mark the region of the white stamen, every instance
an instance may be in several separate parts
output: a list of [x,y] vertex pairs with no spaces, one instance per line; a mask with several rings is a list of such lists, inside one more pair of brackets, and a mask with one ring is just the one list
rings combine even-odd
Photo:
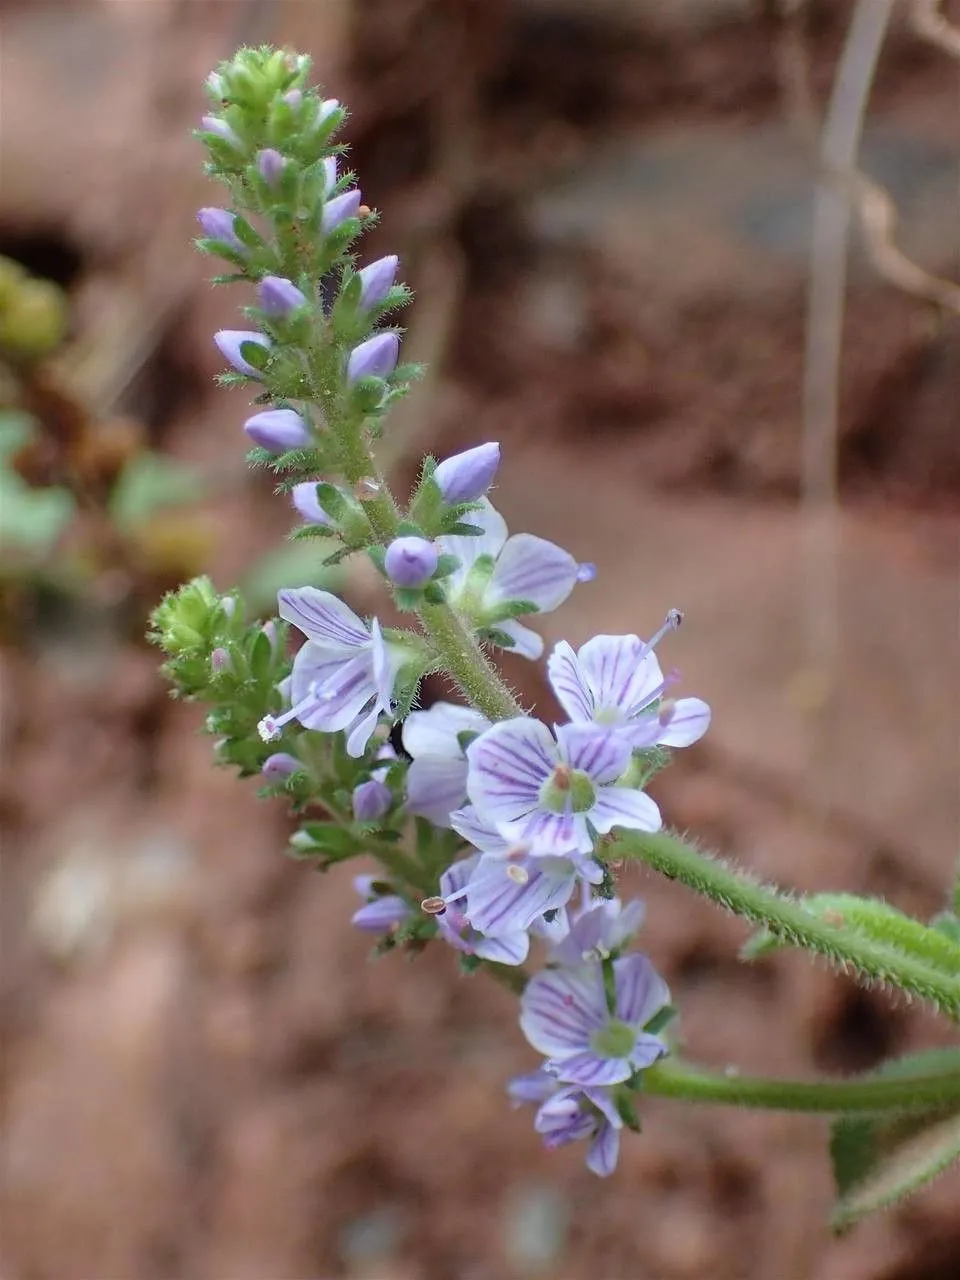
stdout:
[[647,651],[653,650],[662,638],[668,633],[679,628],[682,623],[684,615],[679,609],[670,609],[667,614],[663,624],[650,640],[646,642],[645,647]]

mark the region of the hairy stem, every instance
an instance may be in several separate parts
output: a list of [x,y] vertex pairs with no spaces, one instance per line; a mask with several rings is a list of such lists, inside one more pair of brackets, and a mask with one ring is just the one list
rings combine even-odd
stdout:
[[923,1072],[896,1078],[877,1077],[814,1081],[779,1080],[705,1071],[674,1060],[667,1060],[646,1070],[642,1076],[644,1093],[696,1102],[804,1112],[875,1112],[885,1110],[923,1110],[960,1103],[960,1072],[955,1068],[940,1072]]
[[714,901],[743,918],[767,928],[781,943],[819,953],[840,969],[853,968],[861,979],[895,988],[929,1002],[954,1019],[960,1018],[960,974],[951,976],[894,947],[837,923],[821,918],[805,908],[803,902],[753,880],[670,834],[620,833],[605,850],[606,857],[632,857]]

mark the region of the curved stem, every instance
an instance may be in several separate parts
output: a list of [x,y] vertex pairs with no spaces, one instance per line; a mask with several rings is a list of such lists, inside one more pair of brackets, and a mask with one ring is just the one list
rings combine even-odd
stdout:
[[745,919],[767,928],[781,943],[817,952],[841,969],[853,968],[862,978],[896,988],[927,1001],[955,1020],[960,1018],[960,974],[951,976],[888,944],[868,937],[856,930],[820,917],[805,908],[802,901],[759,883],[674,836],[662,833],[653,835],[622,831],[604,850],[605,857],[635,857],[670,878],[675,879]]
[[960,1103],[960,1071],[930,1072],[895,1078],[878,1077],[815,1081],[780,1080],[710,1072],[669,1059],[648,1069],[642,1075],[643,1091],[648,1094],[696,1102],[804,1112],[832,1113],[857,1111],[870,1112],[885,1110],[923,1110]]

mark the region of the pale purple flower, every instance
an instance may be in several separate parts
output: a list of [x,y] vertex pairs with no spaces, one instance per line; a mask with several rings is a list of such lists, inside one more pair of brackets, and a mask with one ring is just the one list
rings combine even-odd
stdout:
[[553,1150],[582,1138],[591,1139],[586,1161],[587,1167],[598,1176],[608,1177],[616,1167],[623,1121],[616,1107],[611,1088],[563,1086],[542,1069],[515,1078],[508,1083],[508,1094],[516,1105],[529,1102],[540,1104],[534,1123],[535,1130],[541,1135],[548,1150]]
[[404,748],[413,758],[406,775],[407,811],[415,815],[425,817],[437,826],[450,827],[452,812],[466,802],[467,762],[463,743],[465,735],[478,735],[490,727],[490,722],[479,712],[471,708],[439,701],[427,710],[410,712],[403,724],[402,739]]
[[293,486],[291,490],[291,499],[295,508],[305,521],[312,524],[333,528],[334,522],[321,506],[317,497],[317,481],[304,481]]
[[634,635],[594,637],[575,652],[565,640],[557,644],[548,661],[548,676],[555,695],[573,722],[606,725],[627,738],[636,749],[657,745],[681,747],[694,743],[706,732],[710,722],[710,706],[698,698],[671,699],[663,697],[674,677],[664,677],[653,648],[663,634],[678,625],[679,614],[672,612],[658,635],[646,643]]
[[588,902],[580,911],[567,913],[565,936],[554,944],[550,953],[551,963],[565,967],[574,968],[608,958],[612,954],[619,952],[624,946],[641,928],[645,913],[644,904],[639,900],[632,900],[623,905],[618,897]]
[[266,276],[259,282],[258,293],[261,307],[270,317],[285,318],[295,310],[306,305],[308,301],[305,295],[289,279],[273,276]]
[[497,935],[504,930],[527,930],[533,927],[551,940],[557,940],[567,925],[546,921],[547,914],[562,911],[580,885],[601,883],[604,871],[595,858],[574,852],[568,856],[555,856],[524,844],[515,845],[503,839],[495,829],[483,822],[471,805],[450,815],[450,825],[483,854],[465,887],[465,916],[480,933]]
[[197,217],[204,235],[208,238],[222,242],[239,253],[245,252],[245,247],[235,232],[235,215],[227,210],[215,207],[206,207],[198,210]]
[[271,338],[257,331],[245,331],[221,330],[214,334],[214,340],[223,357],[236,371],[257,379],[261,378],[261,371],[243,357],[242,349],[245,344],[255,344],[269,350],[272,345]]
[[310,447],[312,436],[304,419],[292,409],[273,409],[263,411],[246,420],[244,424],[244,431],[255,444],[276,454],[284,453],[294,449]]
[[293,110],[298,109],[303,100],[303,93],[301,89],[297,88],[293,88],[282,95],[282,101]]
[[317,116],[319,124],[325,122],[334,112],[339,110],[341,106],[340,100],[333,98],[321,101]]
[[399,265],[399,258],[395,255],[388,255],[377,260],[360,270],[358,274],[361,284],[361,291],[358,305],[360,310],[367,311],[383,302],[393,285]]
[[298,758],[287,752],[278,752],[272,754],[266,759],[261,767],[261,772],[267,780],[273,783],[278,783],[283,781],[294,773],[303,770],[304,766]]
[[241,140],[233,129],[226,121],[219,117],[211,115],[206,115],[202,117],[201,123],[203,130],[239,149],[243,146]]
[[401,536],[391,541],[384,555],[384,569],[391,582],[402,588],[414,589],[424,586],[432,577],[437,567],[439,555],[435,545],[428,540],[418,536]]
[[501,456],[499,443],[491,442],[474,447],[451,456],[438,464],[433,474],[433,479],[447,503],[454,504],[477,501],[487,492],[498,469]]
[[529,602],[532,612],[548,612],[558,607],[569,595],[577,583],[591,580],[595,573],[594,566],[578,563],[567,551],[546,540],[526,532],[508,537],[505,521],[487,500],[483,498],[481,509],[465,516],[463,521],[482,529],[481,536],[444,535],[438,541],[441,551],[458,557],[461,566],[443,580],[444,592],[451,605],[458,608],[469,603],[471,615],[479,627],[493,627],[513,639],[511,651],[532,659],[539,658],[543,650],[542,638],[512,617],[505,616],[511,603]]
[[399,336],[395,333],[390,331],[377,334],[355,347],[349,356],[347,368],[347,382],[353,384],[366,377],[386,378],[395,368],[399,355]]
[[279,615],[302,631],[308,638],[295,657],[290,679],[291,708],[280,716],[266,716],[257,728],[265,742],[276,738],[285,724],[297,719],[305,728],[326,732],[346,731],[348,755],[361,757],[382,713],[390,712],[395,676],[407,657],[401,645],[385,640],[376,618],[368,626],[345,603],[330,593],[310,586],[278,592]]
[[378,779],[372,778],[355,786],[352,795],[352,806],[354,818],[361,822],[375,822],[386,814],[392,802],[392,793],[389,787]]
[[635,952],[612,962],[613,1010],[608,1007],[603,966],[598,963],[584,968],[545,970],[529,981],[521,1000],[520,1026],[529,1043],[548,1058],[544,1068],[561,1082],[589,1087],[617,1084],[653,1064],[668,1051],[663,1039],[644,1030],[655,1014],[669,1004],[670,992],[646,955]]
[[539,853],[558,855],[592,852],[595,834],[607,834],[616,826],[651,832],[659,830],[662,821],[656,804],[641,791],[615,784],[630,764],[631,744],[591,725],[563,725],[556,728],[556,739],[544,723],[527,717],[519,717],[495,724],[468,747],[468,796],[482,820],[492,824],[506,840],[531,843]]
[[274,188],[278,183],[283,173],[286,162],[282,154],[274,148],[267,147],[259,152],[257,158],[257,166],[260,174],[269,187]]
[[205,83],[206,87],[213,97],[222,100],[226,95],[226,90],[225,83],[222,76],[217,72],[211,71],[206,78]]
[[382,883],[381,879],[374,875],[360,875],[353,878],[354,889],[364,901],[365,905],[356,911],[351,919],[351,924],[362,931],[376,933],[388,933],[393,931],[413,915],[411,907],[399,895],[378,893],[376,887]]
[[508,922],[500,929],[484,934],[471,926],[462,909],[461,900],[481,859],[479,854],[453,864],[440,878],[440,894],[444,902],[444,909],[435,915],[438,930],[448,943],[466,954],[509,965],[521,964],[526,958],[529,948],[529,937],[525,929]]
[[353,188],[329,199],[324,205],[321,222],[321,231],[323,235],[328,235],[346,220],[357,216],[361,203],[361,191],[357,188]]

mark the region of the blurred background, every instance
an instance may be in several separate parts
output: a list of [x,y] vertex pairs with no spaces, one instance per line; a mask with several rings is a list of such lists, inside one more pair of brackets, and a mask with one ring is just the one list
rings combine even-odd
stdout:
[[[815,204],[817,142],[855,5],[839,0],[8,0],[2,4],[0,189],[0,635],[3,651],[2,1099],[5,1127],[1,1280],[512,1280],[948,1280],[960,1254],[957,1175],[838,1242],[824,1228],[832,1193],[824,1121],[651,1103],[609,1183],[588,1174],[575,1147],[550,1155],[502,1092],[507,1076],[533,1066],[506,992],[460,976],[445,949],[368,963],[369,942],[348,927],[355,903],[347,871],[320,877],[283,856],[287,815],[212,765],[200,709],[171,702],[141,634],[160,592],[203,570],[224,590],[240,580],[268,617],[277,587],[310,580],[301,544],[284,543],[292,515],[244,465],[245,394],[217,390],[212,330],[235,323],[244,290],[209,288],[213,265],[191,249],[197,206],[218,203],[190,133],[203,109],[202,77],[240,43],[282,43],[311,53],[319,81],[353,111],[346,130],[366,198],[384,217],[363,253],[398,252],[415,291],[405,351],[431,371],[391,420],[382,457],[402,491],[422,455],[498,438],[505,449],[496,501],[512,526],[559,540],[600,574],[540,626],[548,642],[608,631],[652,632],[673,605],[687,616],[664,656],[716,710],[712,732],[655,783],[667,820],[787,886],[876,893],[925,918],[942,906],[958,847],[958,496],[960,492],[959,44],[932,4],[863,2],[890,20],[877,66],[858,73],[867,122],[844,182],[854,235],[843,255],[843,197]],[[792,955],[736,964],[744,929],[686,893],[633,868],[621,887],[649,901],[644,944],[671,982],[692,1059],[779,1074],[856,1071],[951,1034],[924,1014]],[[354,570],[340,584],[358,610],[383,608],[369,576]],[[540,669],[514,662],[508,675],[549,715]]]

